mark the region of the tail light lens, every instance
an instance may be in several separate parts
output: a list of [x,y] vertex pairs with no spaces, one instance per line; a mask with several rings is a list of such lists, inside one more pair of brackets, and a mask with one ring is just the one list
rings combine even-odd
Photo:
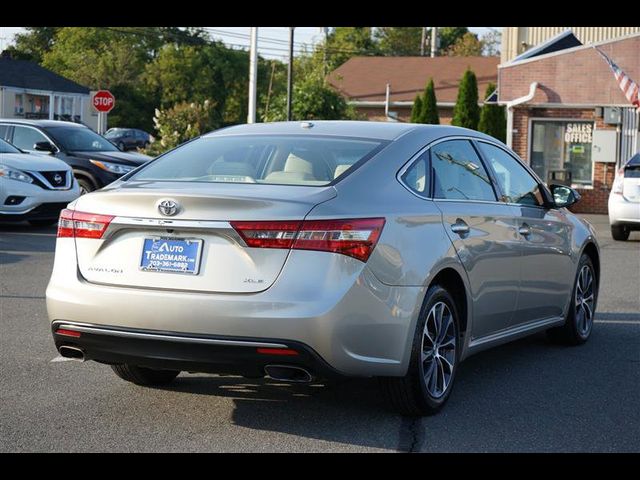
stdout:
[[104,234],[111,221],[113,220],[114,216],[94,214],[65,209],[61,212],[59,220],[57,237],[86,238],[100,239]]
[[624,168],[620,168],[618,171],[613,184],[612,188],[612,192],[615,194],[623,195],[624,183]]
[[344,254],[365,262],[367,261],[378,241],[385,223],[385,218],[368,218],[364,219],[315,220],[300,222],[231,222],[232,226],[237,230],[249,247],[262,248],[289,248],[301,250],[314,250]]

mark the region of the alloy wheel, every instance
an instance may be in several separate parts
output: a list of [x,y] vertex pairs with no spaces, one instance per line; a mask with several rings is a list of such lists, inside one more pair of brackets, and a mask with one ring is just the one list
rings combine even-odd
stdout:
[[582,338],[588,336],[593,324],[594,309],[595,299],[594,278],[592,270],[588,265],[584,265],[579,272],[576,286],[574,310],[577,331]]
[[450,385],[456,359],[456,332],[453,314],[445,302],[437,302],[430,310],[425,323],[423,334],[421,357],[425,385],[430,395],[435,398],[439,398],[443,396]]

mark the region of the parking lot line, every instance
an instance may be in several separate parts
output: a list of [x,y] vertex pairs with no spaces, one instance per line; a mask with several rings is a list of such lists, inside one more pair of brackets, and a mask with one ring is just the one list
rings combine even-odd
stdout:
[[631,324],[640,325],[640,321],[630,320],[594,320],[594,323],[603,324]]

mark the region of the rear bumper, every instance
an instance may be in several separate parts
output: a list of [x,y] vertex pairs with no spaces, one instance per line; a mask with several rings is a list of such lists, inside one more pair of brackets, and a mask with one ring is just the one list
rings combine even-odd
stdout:
[[[285,345],[303,345],[338,373],[350,376],[403,376],[408,366],[415,325],[424,293],[423,287],[394,287],[383,284],[361,262],[342,255],[308,251],[292,251],[278,279],[268,290],[250,294],[232,294],[172,291],[155,289],[127,288],[88,283],[76,270],[73,239],[58,238],[53,274],[46,292],[48,316],[51,322],[64,321],[135,331],[172,332],[194,337],[279,339]],[[209,372],[219,363],[214,356],[220,353],[217,349],[207,363]],[[137,360],[147,356],[141,352]]]
[[[167,332],[127,329],[116,327],[81,324],[70,322],[53,322],[52,333],[56,347],[69,346],[79,348],[84,352],[85,359],[110,364],[118,364],[127,363],[152,368],[213,373],[220,373],[259,377],[265,374],[264,367],[268,365],[289,365],[304,368],[315,378],[334,378],[342,376],[327,364],[313,349],[301,343],[288,340],[213,336],[209,335],[192,336],[177,332]],[[260,353],[257,349],[268,349],[272,351],[294,350],[298,355],[267,353]],[[57,333],[58,328],[77,332],[79,338]]]
[[640,202],[632,202],[622,197],[621,195],[611,194],[608,203],[609,220],[611,225],[635,225],[640,227]]

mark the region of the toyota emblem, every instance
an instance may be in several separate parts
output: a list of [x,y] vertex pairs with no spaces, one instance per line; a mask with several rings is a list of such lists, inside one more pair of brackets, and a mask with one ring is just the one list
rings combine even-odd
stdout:
[[179,208],[177,203],[172,200],[167,199],[161,200],[158,204],[158,209],[160,213],[166,216],[173,216],[178,213]]
[[56,173],[53,178],[54,182],[57,184],[61,184],[63,180],[63,179],[61,175]]

